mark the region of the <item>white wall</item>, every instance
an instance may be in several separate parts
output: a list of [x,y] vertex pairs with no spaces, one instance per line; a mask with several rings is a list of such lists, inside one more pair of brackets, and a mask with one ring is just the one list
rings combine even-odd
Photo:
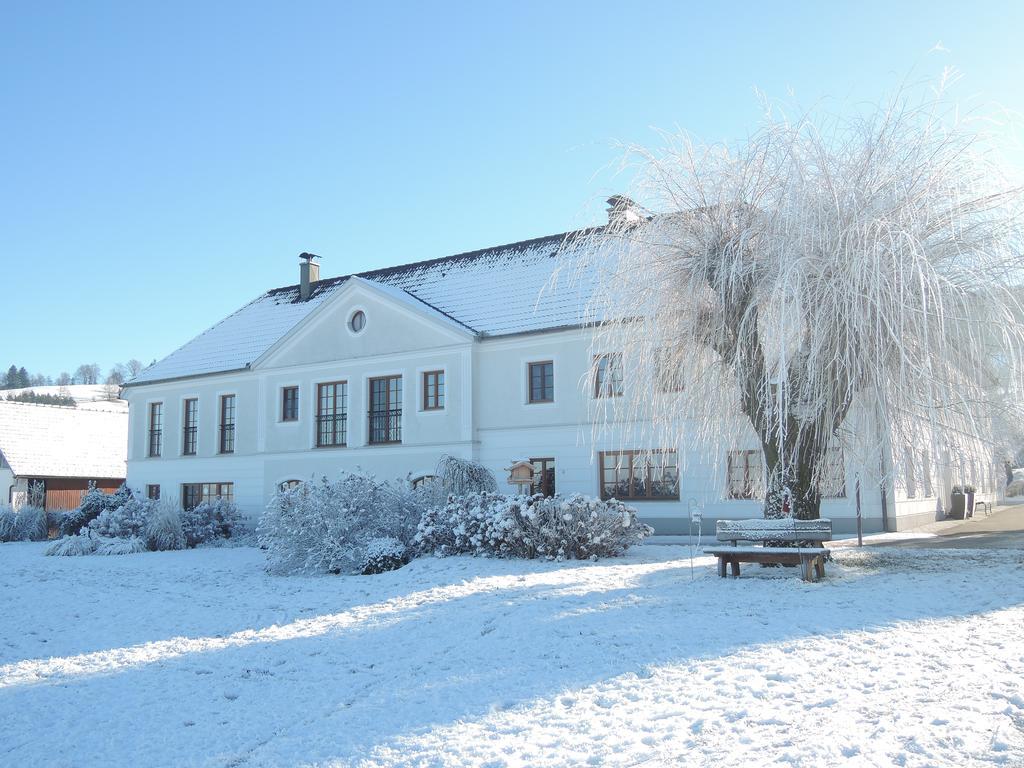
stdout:
[[[625,411],[600,430],[593,429],[599,409],[608,403],[594,399],[590,382],[591,350],[589,332],[572,330],[478,340],[442,319],[358,285],[338,296],[254,365],[251,370],[126,388],[130,408],[128,484],[136,489],[159,483],[165,496],[179,498],[182,483],[233,482],[239,507],[255,518],[278,485],[285,480],[334,475],[341,469],[361,469],[387,479],[429,474],[443,452],[479,460],[493,471],[506,492],[506,469],[514,460],[554,457],[559,493],[599,494],[598,452],[602,450],[677,449],[682,470],[679,501],[635,502],[641,517],[664,533],[686,532],[688,506],[703,506],[706,531],[712,531],[714,519],[751,517],[761,514],[761,501],[725,499],[724,456],[708,457],[686,445],[660,445],[647,424],[630,421]],[[882,527],[879,463],[848,456],[847,497],[823,500],[822,514],[834,518],[837,531],[853,532],[856,513],[855,476],[860,466],[862,515],[867,533]],[[367,422],[369,378],[388,375],[403,376],[402,444],[368,445]],[[316,384],[340,380],[348,381],[348,439],[346,447],[315,448]],[[547,360],[554,361],[554,403],[528,404],[527,363]],[[228,393],[236,394],[236,447],[232,455],[218,455],[219,397]],[[446,404],[441,412],[422,411],[421,374],[427,370],[445,370]],[[182,456],[182,420],[185,398],[199,399],[199,443],[197,456]],[[161,458],[146,457],[148,404],[164,402],[164,446]],[[281,390],[288,385],[299,387],[299,420],[281,421]],[[889,485],[888,511],[891,517],[919,515],[921,510],[894,496]],[[367,324],[362,333],[352,334],[347,321],[356,309],[366,312]],[[627,375],[623,403],[632,396]],[[749,445],[735,448],[759,448],[751,431]]]

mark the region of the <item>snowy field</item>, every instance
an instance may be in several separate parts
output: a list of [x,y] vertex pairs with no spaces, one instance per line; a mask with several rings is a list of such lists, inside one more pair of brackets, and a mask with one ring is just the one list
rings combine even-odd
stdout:
[[1024,553],[1004,550],[991,559],[985,551],[842,550],[821,584],[803,584],[790,569],[747,569],[741,581],[717,579],[710,558],[698,559],[693,581],[684,546],[645,546],[624,559],[577,565],[464,558],[420,560],[397,572],[371,577],[273,578],[262,573],[263,554],[250,548],[198,550],[102,558],[45,558],[42,544],[0,545],[0,766],[285,766],[804,765],[1024,765]]

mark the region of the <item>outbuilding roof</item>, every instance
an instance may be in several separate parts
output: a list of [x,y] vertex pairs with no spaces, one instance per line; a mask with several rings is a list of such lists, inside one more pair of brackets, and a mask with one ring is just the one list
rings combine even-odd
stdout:
[[552,280],[564,244],[574,243],[578,236],[595,230],[579,230],[451,256],[317,281],[305,302],[300,297],[298,284],[269,290],[139,374],[129,385],[245,369],[315,310],[336,295],[353,276],[381,286],[388,294],[420,302],[476,335],[497,336],[575,326],[581,324],[589,287],[583,281]]
[[0,401],[0,452],[17,477],[68,477],[93,479],[124,478],[126,474],[128,427],[128,413],[124,410],[97,410],[16,402]]

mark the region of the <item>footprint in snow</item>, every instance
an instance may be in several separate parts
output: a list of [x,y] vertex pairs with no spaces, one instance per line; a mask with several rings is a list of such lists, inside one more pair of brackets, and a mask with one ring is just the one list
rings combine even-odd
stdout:
[[237,700],[239,698],[239,694],[235,692],[224,692],[223,697],[228,700],[231,701]]

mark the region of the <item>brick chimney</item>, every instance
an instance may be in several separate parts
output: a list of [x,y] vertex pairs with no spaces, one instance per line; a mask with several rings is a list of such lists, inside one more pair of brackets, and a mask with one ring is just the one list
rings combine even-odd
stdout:
[[299,255],[301,260],[300,265],[300,299],[304,301],[310,297],[312,284],[319,281],[319,265],[313,260],[321,258],[315,254],[304,252]]
[[608,206],[607,210],[609,226],[634,224],[644,220],[647,216],[643,208],[628,197],[621,195],[613,195],[607,199]]

